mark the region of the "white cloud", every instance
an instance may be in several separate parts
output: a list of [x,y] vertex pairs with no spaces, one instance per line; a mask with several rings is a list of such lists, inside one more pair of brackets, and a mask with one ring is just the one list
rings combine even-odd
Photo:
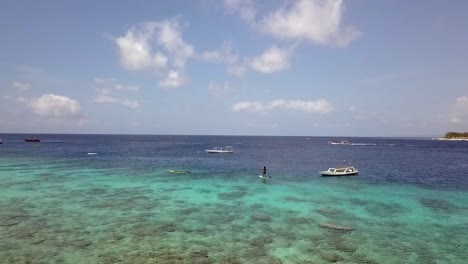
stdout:
[[159,81],[159,85],[162,87],[169,88],[176,88],[182,86],[186,83],[186,81],[185,77],[178,72],[173,70],[171,70],[167,76],[166,79]]
[[183,40],[180,26],[179,19],[175,18],[156,22],[148,22],[137,27],[135,26],[128,30],[124,36],[119,37],[114,40],[119,49],[122,66],[129,70],[155,70],[169,76],[164,80],[159,81],[162,87],[178,87],[184,84],[180,76],[183,76],[188,59],[194,56],[195,52],[192,46]]
[[24,91],[29,89],[31,88],[31,84],[26,82],[20,82],[16,81],[12,83],[13,87],[14,87],[20,91]]
[[139,88],[134,86],[130,86],[117,83],[117,81],[112,78],[108,79],[96,78],[94,81],[94,87],[96,94],[94,101],[96,103],[100,103],[117,104],[133,109],[139,108],[141,106],[138,100],[132,100],[114,96],[115,93],[134,92],[138,92]]
[[261,103],[257,101],[246,101],[244,102],[240,102],[236,103],[232,106],[232,110],[236,112],[244,111],[257,112],[266,112],[272,109],[267,109],[267,106],[265,106]]
[[289,68],[289,61],[292,53],[292,49],[283,49],[273,46],[268,49],[264,51],[261,55],[253,58],[251,64],[251,66],[253,69],[263,73],[268,74],[284,70]]
[[157,41],[169,54],[172,61],[172,65],[178,69],[184,69],[187,59],[194,55],[194,50],[192,46],[188,44],[183,40],[181,35],[179,23],[177,19],[171,20],[166,20],[162,22],[152,22],[147,24],[147,28],[150,32],[154,32],[157,36]]
[[239,102],[233,105],[232,110],[236,112],[242,111],[267,113],[273,110],[294,110],[301,111],[309,113],[314,113],[325,114],[333,111],[334,109],[332,105],[325,99],[321,99],[314,101],[290,100],[278,99],[267,103],[263,103],[256,101],[251,101]]
[[115,43],[118,45],[119,49],[121,62],[124,67],[130,70],[136,71],[145,69],[152,68],[160,69],[165,67],[167,63],[168,58],[160,52],[153,53],[149,42],[151,35],[147,32],[141,32],[134,28],[132,28],[125,34],[127,35],[115,39]]
[[65,96],[58,95],[52,94],[45,94],[38,98],[32,99],[27,101],[28,106],[32,109],[35,114],[42,116],[59,118],[63,117],[78,116],[80,112],[80,105],[77,101]]
[[261,21],[261,29],[275,37],[283,39],[292,39],[299,40],[303,39],[320,44],[329,45],[346,46],[361,34],[354,28],[349,26],[344,28],[340,25],[344,8],[342,0],[299,0],[291,6],[286,7],[271,13]]
[[251,1],[245,0],[225,0],[224,5],[230,11],[239,13],[242,19],[254,28],[260,31],[279,39],[298,40],[304,40],[323,45],[339,46],[343,47],[348,45],[352,41],[362,35],[357,29],[351,26],[343,26],[342,23],[344,8],[343,0],[301,0],[289,2],[281,8],[272,12],[260,19],[256,21],[256,10]]

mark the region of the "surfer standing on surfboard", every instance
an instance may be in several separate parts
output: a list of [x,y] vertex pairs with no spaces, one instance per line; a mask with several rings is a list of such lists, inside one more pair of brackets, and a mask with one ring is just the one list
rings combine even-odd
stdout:
[[267,170],[265,165],[262,172],[263,172],[263,177],[266,177],[266,174]]

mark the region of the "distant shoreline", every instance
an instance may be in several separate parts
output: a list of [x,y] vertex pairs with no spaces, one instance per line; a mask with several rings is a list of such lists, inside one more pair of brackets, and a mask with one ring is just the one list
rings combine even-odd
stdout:
[[468,138],[433,138],[433,140],[441,140],[456,141],[468,141]]

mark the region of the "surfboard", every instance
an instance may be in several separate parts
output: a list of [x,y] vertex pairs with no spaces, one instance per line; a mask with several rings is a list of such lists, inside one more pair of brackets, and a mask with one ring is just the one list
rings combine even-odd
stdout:
[[268,179],[268,176],[259,175],[260,178],[264,179]]

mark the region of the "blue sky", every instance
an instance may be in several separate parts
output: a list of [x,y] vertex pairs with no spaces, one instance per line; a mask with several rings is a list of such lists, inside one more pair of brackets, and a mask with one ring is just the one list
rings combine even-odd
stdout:
[[4,1],[0,10],[0,113],[0,132],[51,133],[172,134],[237,135],[367,136],[439,136],[448,131],[468,131],[468,17],[468,2],[461,0],[446,1],[340,0],[257,1],[249,0],[140,1],[136,4],[130,1]]

